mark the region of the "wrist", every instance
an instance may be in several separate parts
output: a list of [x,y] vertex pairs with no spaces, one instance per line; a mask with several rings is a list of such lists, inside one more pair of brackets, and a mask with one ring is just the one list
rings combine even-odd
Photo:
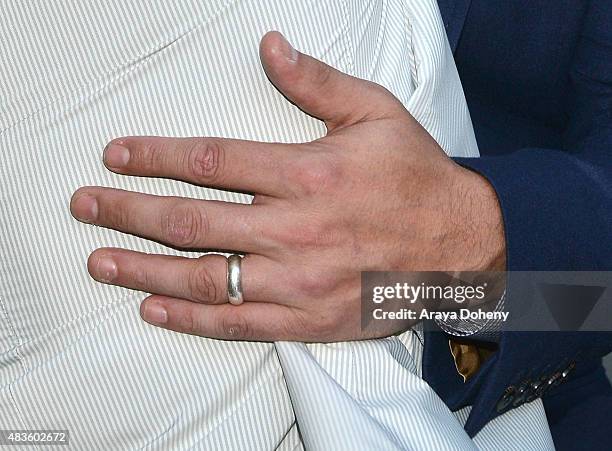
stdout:
[[476,271],[506,271],[506,244],[503,217],[498,197],[493,187],[485,177],[464,167],[456,165],[461,174],[457,177],[459,186],[453,191],[455,195],[454,203],[458,211],[456,217],[461,218],[460,239],[466,259],[464,263],[465,270]]

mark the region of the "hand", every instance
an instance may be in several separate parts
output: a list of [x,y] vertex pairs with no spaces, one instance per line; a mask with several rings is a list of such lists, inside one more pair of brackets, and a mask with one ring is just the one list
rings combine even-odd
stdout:
[[224,339],[326,341],[367,338],[392,334],[411,326],[407,321],[389,322],[375,329],[361,330],[360,272],[368,270],[498,270],[505,265],[505,247],[501,215],[495,193],[484,178],[454,163],[390,92],[377,84],[351,77],[293,49],[279,33],[272,32],[263,37],[260,48],[261,61],[270,80],[285,96],[309,114],[326,122],[327,137],[305,144],[260,143],[214,138],[125,137],[112,141],[105,151],[105,165],[118,174],[172,178],[210,187],[254,193],[252,205],[155,196],[101,187],[82,187],[73,194],[70,210],[77,219],[152,239],[177,248],[230,250],[246,254],[242,263],[244,304],[236,307],[227,303],[225,257],[209,254],[196,259],[146,254],[120,249],[105,248],[94,251],[88,260],[88,271],[98,281],[154,293],[143,301],[140,312],[147,322],[176,331]]

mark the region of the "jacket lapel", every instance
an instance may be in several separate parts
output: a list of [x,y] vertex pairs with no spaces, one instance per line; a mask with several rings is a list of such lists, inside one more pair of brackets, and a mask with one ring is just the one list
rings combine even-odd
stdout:
[[470,6],[471,0],[438,0],[438,3],[451,48],[454,54],[457,47],[466,17]]

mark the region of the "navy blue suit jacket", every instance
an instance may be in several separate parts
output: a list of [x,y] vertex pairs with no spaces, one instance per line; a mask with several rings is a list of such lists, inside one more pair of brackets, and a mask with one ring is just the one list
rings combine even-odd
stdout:
[[[507,246],[507,266],[509,270],[612,270],[612,2],[605,0],[438,0],[463,85],[482,157],[455,160],[487,177],[496,190],[503,214]],[[532,389],[527,396],[517,396],[516,405],[542,395],[556,446],[560,449],[611,449],[612,442],[612,390],[601,365],[601,357],[612,350],[612,335],[603,333],[531,333],[501,332],[496,353],[467,384],[457,373],[448,349],[448,337],[440,333],[428,333],[423,366],[424,377],[453,410],[473,403],[473,409],[465,427],[472,437],[492,418],[515,406],[506,402],[509,392],[518,393],[531,383],[555,378],[565,381],[543,392]],[[563,379],[564,371],[573,369],[572,373]]]

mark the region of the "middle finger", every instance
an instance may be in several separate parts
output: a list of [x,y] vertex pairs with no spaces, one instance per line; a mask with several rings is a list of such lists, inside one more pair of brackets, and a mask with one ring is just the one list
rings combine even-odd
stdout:
[[252,205],[152,195],[104,187],[82,187],[74,193],[71,202],[71,212],[76,219],[160,242],[173,247],[187,249],[217,249],[256,253],[268,250],[270,246],[265,231],[266,208],[272,208],[264,205]]

